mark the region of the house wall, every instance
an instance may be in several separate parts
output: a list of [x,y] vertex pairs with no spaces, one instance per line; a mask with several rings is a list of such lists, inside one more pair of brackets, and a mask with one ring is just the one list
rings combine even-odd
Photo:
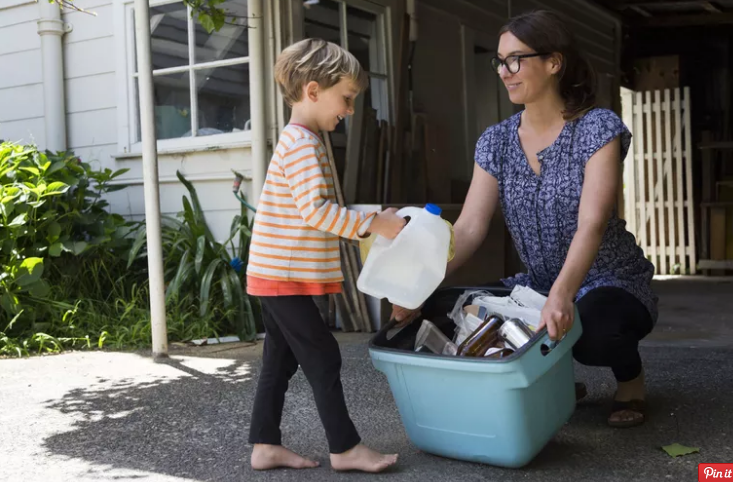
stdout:
[[[116,36],[118,23],[123,21],[124,9],[115,3],[121,0],[74,0],[76,5],[95,14],[65,10],[61,19],[74,28],[63,37],[65,93],[67,128],[67,147],[85,161],[100,169],[130,169],[118,181],[131,187],[109,194],[110,210],[134,219],[144,219],[144,201],[141,156],[128,154],[120,141],[119,109],[127,109],[126,101],[119,96],[120,66],[128,53]],[[45,138],[41,51],[37,25],[40,10],[37,3],[16,4],[24,0],[0,0],[0,63],[24,67],[4,70],[0,80],[0,139],[37,144],[40,148],[45,148]],[[196,187],[209,224],[216,238],[222,241],[228,237],[232,218],[240,212],[240,204],[232,194],[233,169],[247,176],[251,173],[251,151],[246,141],[234,148],[218,147],[214,144],[198,150],[161,151],[159,155],[160,197],[162,213],[172,215],[182,210],[181,197],[187,192],[175,177],[179,169]],[[266,42],[272,45],[271,27],[268,23]],[[273,85],[267,85],[268,100],[274,95]],[[246,195],[250,196],[251,186],[246,181],[243,186]],[[268,125],[275,121],[268,118]]]
[[45,141],[44,110],[42,75],[41,44],[37,29],[37,23],[39,8],[37,3],[23,0],[0,0],[0,63],[3,67],[0,77],[0,129],[0,139],[27,142],[34,141],[42,145]]

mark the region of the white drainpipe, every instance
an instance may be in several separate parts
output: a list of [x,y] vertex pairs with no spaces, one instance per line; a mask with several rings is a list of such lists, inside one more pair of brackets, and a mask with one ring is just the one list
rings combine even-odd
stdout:
[[37,23],[38,27],[38,33],[41,38],[41,47],[43,74],[44,108],[46,148],[52,151],[65,151],[67,146],[66,141],[66,133],[65,98],[63,64],[62,36],[65,32],[64,24],[61,19],[61,13],[59,5],[45,0],[39,1],[40,17]]
[[252,191],[252,198],[250,203],[256,207],[264,184],[267,161],[266,109],[265,104],[266,97],[264,80],[265,70],[264,60],[265,56],[265,25],[263,17],[263,7],[262,0],[248,0],[248,25],[249,61],[250,101],[251,133]]

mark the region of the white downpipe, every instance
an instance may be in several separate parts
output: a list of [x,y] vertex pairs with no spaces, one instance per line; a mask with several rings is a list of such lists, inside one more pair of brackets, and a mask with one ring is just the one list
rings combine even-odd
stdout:
[[406,5],[406,11],[409,16],[410,20],[410,24],[409,39],[411,43],[417,41],[418,33],[418,24],[416,10],[416,0],[407,0]]
[[38,27],[38,33],[41,38],[41,48],[43,72],[44,110],[46,149],[53,151],[65,151],[67,146],[66,139],[66,123],[63,60],[62,37],[65,32],[64,25],[61,19],[61,12],[58,4],[43,0],[39,2],[40,18],[37,23]]
[[149,275],[153,359],[167,358],[168,350],[163,269],[161,226],[156,132],[154,118],[153,84],[151,50],[151,38],[148,0],[135,0],[135,17],[137,52],[141,132],[142,136],[142,152],[144,195],[147,238],[147,252]]
[[248,0],[248,34],[250,66],[249,75],[250,86],[251,132],[252,142],[251,146],[252,166],[252,198],[250,203],[256,207],[264,184],[267,160],[266,155],[267,144],[266,119],[266,109],[265,104],[266,96],[264,79],[266,70],[264,64],[265,52],[264,48],[265,38],[265,25],[263,15],[263,7],[262,0]]

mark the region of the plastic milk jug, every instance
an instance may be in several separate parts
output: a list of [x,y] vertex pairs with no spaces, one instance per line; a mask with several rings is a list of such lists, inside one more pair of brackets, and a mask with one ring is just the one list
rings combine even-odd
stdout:
[[437,288],[443,280],[445,276],[450,243],[450,228],[440,216],[441,210],[437,205],[427,204],[425,208],[407,207],[400,209],[396,214],[408,219],[407,224],[399,234],[392,240],[377,235],[371,247],[357,282],[357,288],[363,293],[381,299],[386,297],[391,303],[409,309],[418,308]]

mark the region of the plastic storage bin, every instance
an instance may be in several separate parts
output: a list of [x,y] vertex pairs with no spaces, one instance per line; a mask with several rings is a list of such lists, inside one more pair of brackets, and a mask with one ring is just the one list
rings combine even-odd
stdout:
[[498,296],[507,296],[511,291],[503,287],[443,288],[429,298],[423,309],[422,318],[388,338],[395,322],[390,322],[379,331],[368,345],[373,365],[386,375],[408,437],[420,450],[445,457],[511,468],[523,467],[534,458],[570,418],[575,408],[575,398],[572,347],[582,333],[579,315],[576,308],[574,326],[561,342],[551,343],[545,330],[510,357],[496,360],[457,357],[413,352],[414,340],[422,319],[430,319],[451,339],[455,325],[447,316],[461,293],[468,289],[485,289]]

